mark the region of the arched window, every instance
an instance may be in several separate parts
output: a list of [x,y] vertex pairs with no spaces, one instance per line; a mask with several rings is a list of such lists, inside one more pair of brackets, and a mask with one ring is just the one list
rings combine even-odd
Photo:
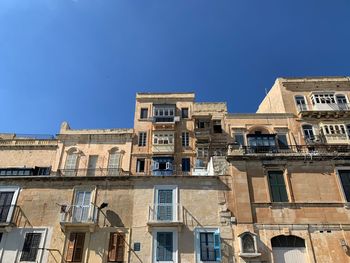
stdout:
[[72,148],[68,150],[67,153],[64,169],[64,175],[69,176],[73,176],[77,174],[78,163],[79,159],[79,152],[76,148]]
[[305,240],[299,237],[292,235],[287,236],[283,235],[279,235],[279,236],[274,237],[271,239],[271,243],[272,247],[305,247]]
[[123,152],[118,151],[118,148],[114,148],[109,151],[108,166],[108,175],[119,175],[123,153]]
[[304,96],[298,95],[296,97],[295,95],[295,100],[297,107],[298,111],[307,111],[307,106],[306,101]]
[[315,138],[315,137],[312,125],[306,124],[305,123],[302,127],[305,139],[313,141]]

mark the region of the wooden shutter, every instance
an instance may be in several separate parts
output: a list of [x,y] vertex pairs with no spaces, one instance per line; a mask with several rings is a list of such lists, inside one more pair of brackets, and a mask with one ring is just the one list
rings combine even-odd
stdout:
[[221,245],[220,234],[218,230],[214,232],[214,244],[215,256],[215,260],[217,261],[221,261]]
[[272,171],[268,173],[270,187],[272,200],[274,202],[288,202],[288,198],[286,190],[286,188],[283,176],[283,172],[281,171]]
[[66,260],[68,262],[80,262],[82,259],[84,244],[85,237],[85,233],[71,233],[69,237],[67,249]]
[[108,261],[111,262],[123,262],[124,260],[125,237],[125,234],[123,233],[110,233],[110,238],[108,256]]

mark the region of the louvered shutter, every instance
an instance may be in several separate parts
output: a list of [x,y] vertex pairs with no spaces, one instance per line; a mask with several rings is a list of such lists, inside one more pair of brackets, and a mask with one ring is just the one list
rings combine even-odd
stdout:
[[173,218],[173,190],[158,190],[158,220],[172,220]]
[[283,176],[283,172],[279,171],[273,171],[268,174],[272,200],[274,202],[288,202],[288,198],[286,190],[286,187]]
[[74,249],[73,257],[73,261],[78,261],[78,262],[82,260],[83,250],[84,247],[85,233],[76,233],[76,239]]
[[41,238],[41,233],[27,233],[25,237],[25,239],[23,247],[21,256],[20,261],[36,261],[36,259]]
[[218,230],[214,232],[214,244],[215,256],[215,260],[217,261],[221,261],[221,245],[220,234]]
[[69,239],[68,242],[66,257],[66,261],[71,262],[72,262],[73,258],[74,248],[76,237],[76,233],[70,233]]
[[108,254],[108,261],[113,262],[115,262],[117,258],[117,233],[110,233],[109,249]]
[[117,262],[123,262],[124,260],[125,241],[125,234],[121,233],[118,233],[117,236],[117,258],[116,256]]

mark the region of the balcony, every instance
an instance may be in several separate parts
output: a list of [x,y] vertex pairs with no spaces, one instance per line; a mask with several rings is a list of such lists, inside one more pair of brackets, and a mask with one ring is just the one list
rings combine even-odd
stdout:
[[152,150],[153,154],[170,154],[174,153],[174,147],[173,143],[172,145],[167,144],[165,146],[164,144],[162,145],[154,145],[153,143]]
[[16,205],[3,205],[1,206],[0,207],[0,227],[10,227],[17,226],[21,216],[22,215],[20,207]]
[[61,205],[60,218],[60,222],[61,228],[64,232],[68,228],[77,228],[87,230],[93,232],[98,221],[98,209],[95,205],[91,204],[89,205]]
[[176,204],[155,204],[149,207],[148,221],[147,224],[150,227],[181,227],[183,224],[183,208],[180,204],[174,203]]
[[282,147],[272,146],[251,146],[229,145],[228,150],[228,158],[231,159],[254,158],[266,158],[266,159],[279,157],[282,158],[288,158],[311,159],[317,159],[331,157],[337,157],[346,159],[350,159],[350,145],[346,144],[329,145],[321,144],[311,144],[309,145],[290,145]]
[[130,173],[125,171],[121,168],[102,168],[98,169],[60,169],[56,172],[58,176],[67,177],[78,176],[76,177],[83,176],[128,176],[129,174]]
[[314,104],[308,105],[304,104],[302,105],[298,105],[298,113],[300,117],[321,118],[335,118],[350,117],[350,104],[346,103],[319,103],[319,104],[312,105]]
[[326,134],[328,135],[323,135],[327,143],[332,144],[349,144],[349,139],[347,135],[345,134]]

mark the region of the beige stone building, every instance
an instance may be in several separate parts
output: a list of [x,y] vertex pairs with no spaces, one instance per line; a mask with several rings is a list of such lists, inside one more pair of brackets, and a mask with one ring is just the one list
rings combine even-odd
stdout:
[[257,262],[292,263],[349,262],[350,226],[349,204],[350,200],[350,109],[349,105],[350,79],[345,77],[326,78],[279,78],[260,105],[256,114],[232,114],[227,112],[226,103],[196,102],[194,93],[137,93],[133,129],[115,129],[77,130],[64,123],[55,137],[12,134],[0,134],[0,262],[99,262],[164,263]]

